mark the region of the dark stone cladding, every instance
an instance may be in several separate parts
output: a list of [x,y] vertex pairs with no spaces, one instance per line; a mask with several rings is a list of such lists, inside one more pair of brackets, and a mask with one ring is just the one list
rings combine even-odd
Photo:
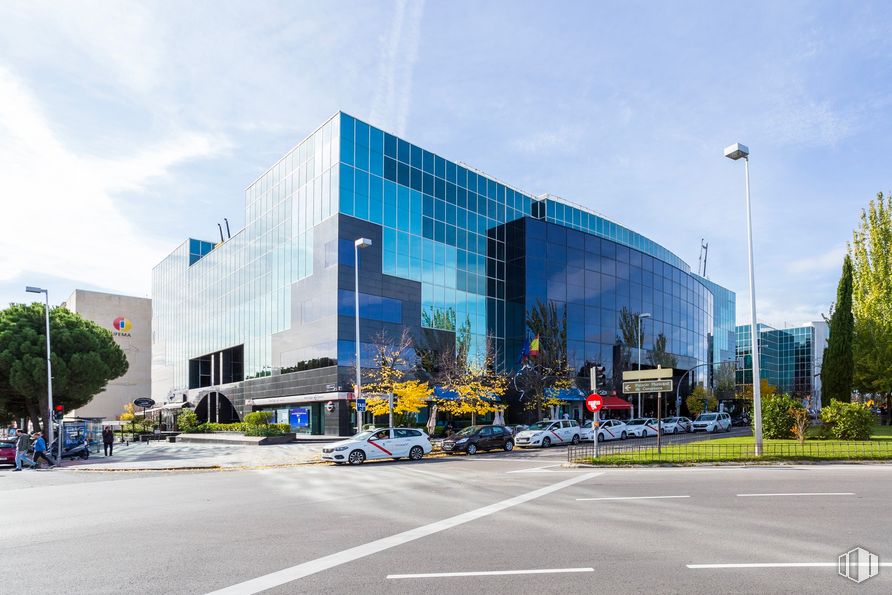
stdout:
[[245,404],[246,399],[256,399],[294,395],[334,392],[338,391],[338,367],[333,365],[328,367],[250,379],[221,389],[221,392],[227,396],[242,416],[254,408]]

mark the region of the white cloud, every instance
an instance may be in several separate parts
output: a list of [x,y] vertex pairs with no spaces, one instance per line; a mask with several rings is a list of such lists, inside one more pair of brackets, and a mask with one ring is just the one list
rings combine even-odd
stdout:
[[370,119],[398,135],[405,134],[411,104],[412,82],[414,67],[418,59],[421,21],[423,16],[424,2],[420,0],[416,1],[400,0],[397,4],[390,31],[383,43],[378,86]]
[[847,252],[847,245],[839,245],[824,253],[792,261],[787,266],[788,271],[792,273],[822,273],[834,271],[834,270],[841,271],[843,260]]
[[0,65],[0,177],[5,198],[0,226],[0,253],[3,257],[0,267],[0,281],[10,281],[29,271],[114,290],[140,294],[148,293],[150,270],[169,248],[146,234],[127,218],[115,200],[116,191],[142,189],[153,178],[166,175],[171,167],[190,159],[211,156],[226,147],[225,141],[192,133],[179,134],[155,146],[135,147],[131,154],[108,157],[84,157],[67,149],[57,137],[34,95],[11,73]]

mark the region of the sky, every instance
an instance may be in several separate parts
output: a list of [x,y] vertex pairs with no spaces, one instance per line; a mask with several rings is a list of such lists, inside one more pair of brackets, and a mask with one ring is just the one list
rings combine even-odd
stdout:
[[244,187],[331,115],[340,109],[452,160],[462,161],[527,192],[553,194],[593,209],[667,247],[697,270],[701,239],[709,243],[707,277],[737,292],[737,322],[750,320],[743,163],[723,158],[723,148],[737,141],[749,146],[758,320],[781,328],[820,319],[833,301],[844,255],[861,211],[878,192],[892,190],[892,164],[887,141],[892,130],[892,5],[887,2],[502,2],[456,1],[280,2],[51,2],[6,0],[0,8],[0,305],[31,300],[24,285],[48,287],[51,303],[62,303],[76,287],[151,297],[151,269],[189,236],[214,241],[225,216],[234,231],[244,225]]

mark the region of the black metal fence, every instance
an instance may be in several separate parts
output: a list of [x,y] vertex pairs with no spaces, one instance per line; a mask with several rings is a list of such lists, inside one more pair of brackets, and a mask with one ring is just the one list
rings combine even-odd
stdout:
[[806,441],[803,445],[793,442],[765,442],[761,456],[756,455],[754,444],[725,443],[709,441],[668,444],[659,449],[654,444],[612,443],[600,443],[596,459],[594,444],[582,444],[568,447],[568,462],[577,463],[612,464],[665,463],[688,463],[734,461],[781,460],[892,460],[892,440],[868,441]]

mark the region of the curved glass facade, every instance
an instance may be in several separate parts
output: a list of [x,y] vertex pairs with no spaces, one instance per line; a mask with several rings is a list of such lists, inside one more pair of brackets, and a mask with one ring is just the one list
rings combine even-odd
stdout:
[[[655,336],[665,336],[666,350],[682,369],[711,360],[717,312],[733,313],[733,292],[701,282],[677,256],[651,240],[597,214],[550,196],[536,197],[339,112],[246,189],[246,228],[209,251],[207,242],[188,241],[155,268],[153,279],[155,304],[153,394],[190,388],[189,362],[243,346],[245,380],[318,359],[335,360],[346,376],[355,354],[353,323],[353,239],[362,236],[373,239],[373,247],[361,252],[361,339],[364,354],[376,333],[407,328],[416,336],[469,331],[472,355],[483,351],[487,336],[494,337],[505,367],[512,366],[523,342],[525,313],[538,299],[567,306],[569,351],[575,365],[593,359],[614,370],[618,353],[628,359],[631,346],[617,353],[620,311],[653,313],[644,323],[642,361],[646,367]],[[637,362],[637,347],[630,353]]]

